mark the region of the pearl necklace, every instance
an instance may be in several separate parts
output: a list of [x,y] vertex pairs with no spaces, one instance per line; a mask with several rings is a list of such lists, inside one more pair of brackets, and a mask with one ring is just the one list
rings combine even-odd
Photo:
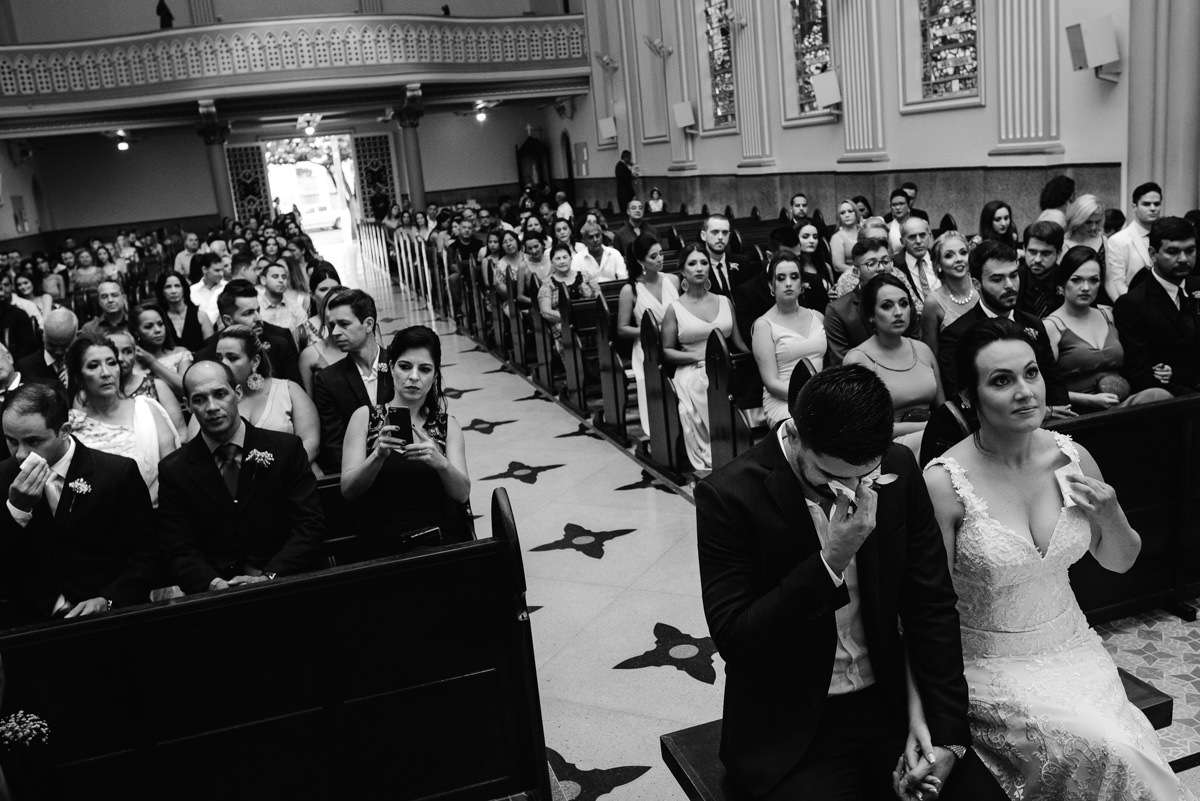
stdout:
[[951,301],[959,305],[966,305],[976,298],[976,289],[972,286],[971,290],[965,298],[961,298],[957,296],[947,288],[946,292]]

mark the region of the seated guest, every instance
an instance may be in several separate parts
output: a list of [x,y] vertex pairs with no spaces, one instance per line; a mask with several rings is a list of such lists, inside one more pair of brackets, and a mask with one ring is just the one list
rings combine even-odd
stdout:
[[589,280],[600,282],[627,279],[626,264],[620,252],[604,243],[604,233],[602,227],[596,222],[585,222],[580,229],[580,237],[586,249],[574,255],[572,269],[584,275]]
[[93,319],[83,325],[81,332],[103,336],[122,331],[127,331],[129,327],[126,301],[124,292],[119,282],[106,279],[98,285],[98,300],[100,312],[100,316]]
[[1197,317],[1195,292],[1200,291],[1200,280],[1191,276],[1196,266],[1197,234],[1191,224],[1182,218],[1166,217],[1156,221],[1150,228],[1149,248],[1153,262],[1150,275],[1139,281],[1117,300],[1114,310],[1115,322],[1125,349],[1124,375],[1134,391],[1155,387],[1164,388],[1175,395],[1200,391],[1200,322]]
[[[248,281],[258,287],[265,266],[247,250],[238,250],[233,253],[230,260],[230,280],[240,279]],[[266,264],[270,264],[271,260],[266,260]]]
[[1004,242],[1015,248],[1018,247],[1017,230],[1011,207],[1005,202],[1001,200],[993,200],[986,203],[980,213],[978,232],[971,243],[975,245],[987,238]]
[[[435,526],[440,529],[440,543],[464,542],[473,539],[469,508],[470,487],[464,439],[458,421],[449,415],[442,392],[441,347],[437,334],[425,326],[413,326],[395,333],[385,357],[397,393],[387,404],[363,406],[354,412],[346,428],[341,465],[341,493],[358,509],[365,536],[379,536]],[[392,409],[406,409],[411,425],[411,442],[391,421]]]
[[[824,323],[828,346],[825,367],[841,365],[848,350],[867,340],[870,335],[864,324],[861,310],[861,286],[879,274],[892,272],[892,262],[886,239],[872,237],[859,240],[852,249],[852,259],[860,281],[859,285],[827,306],[824,317]],[[914,327],[906,334],[913,337],[918,329]]]
[[69,281],[72,293],[79,295],[96,290],[100,281],[104,278],[102,269],[97,265],[92,251],[86,248],[81,248],[76,251],[75,258],[75,267],[69,272]]
[[803,281],[799,257],[789,252],[781,252],[772,258],[767,268],[774,306],[754,322],[752,330],[752,346],[755,359],[763,384],[762,406],[769,424],[774,426],[790,417],[788,406],[788,388],[792,373],[801,359],[808,359],[816,370],[821,370],[828,345],[823,325],[824,315],[800,305]]
[[873,333],[867,340],[849,351],[844,364],[862,364],[880,377],[891,395],[895,421],[894,434],[897,440],[917,453],[920,445],[920,434],[929,418],[931,410],[945,401],[935,355],[924,342],[904,335],[911,325],[913,302],[906,285],[895,275],[883,274],[874,277],[863,287],[861,309],[864,325]]
[[[712,638],[727,666],[720,756],[732,783],[757,800],[893,798],[892,769],[898,766],[908,725],[906,684],[912,683],[928,722],[920,747],[923,769],[934,771],[938,793],[908,783],[902,799],[984,799],[1005,798],[970,746],[960,632],[945,550],[916,464],[908,450],[892,444],[893,414],[887,388],[860,365],[823,370],[804,384],[791,405],[793,420],[696,487],[699,560],[705,613]],[[887,487],[871,483],[882,471],[894,479]]]
[[1104,215],[1104,206],[1096,196],[1091,194],[1084,194],[1076,198],[1069,206],[1066,213],[1067,221],[1063,227],[1065,232],[1063,251],[1078,245],[1086,245],[1096,250],[1102,270],[1106,267],[1106,245],[1103,233]]
[[927,297],[921,318],[921,339],[936,356],[940,332],[977,303],[979,296],[968,269],[969,247],[965,237],[957,231],[945,231],[935,241],[930,251],[933,260],[934,270],[942,284]]
[[33,319],[39,330],[44,324],[45,315],[53,308],[54,298],[48,293],[44,291],[39,292],[32,275],[22,274],[17,276],[14,283],[15,293],[14,299],[19,299],[29,304],[29,308],[33,310]]
[[1124,350],[1110,310],[1095,305],[1102,288],[1101,272],[1095,251],[1086,246],[1076,246],[1067,251],[1055,273],[1055,281],[1063,298],[1062,305],[1044,319],[1051,348],[1056,359],[1060,377],[1068,389],[1072,407],[1080,411],[1091,411],[1168,399],[1172,395],[1164,388],[1150,388],[1131,394],[1129,384],[1120,374],[1124,364]]
[[346,355],[334,343],[325,317],[328,298],[346,287],[337,286],[314,301],[317,305],[319,325],[317,329],[318,336],[310,336],[309,344],[300,355],[298,366],[304,390],[310,398],[314,398],[316,374],[330,365],[343,359]]
[[[16,370],[11,354],[0,344],[0,408],[2,408],[4,399],[25,381],[20,372]],[[6,459],[10,454],[7,445],[0,438],[0,460]]]
[[39,350],[34,323],[30,316],[14,302],[11,279],[4,275],[0,280],[0,343],[6,346],[16,359],[20,359]]
[[217,299],[227,282],[223,265],[219,257],[210,253],[198,253],[191,261],[193,275],[199,270],[200,278],[189,287],[190,300],[199,309],[201,318],[215,326],[219,318]]
[[47,315],[42,333],[43,348],[16,360],[16,366],[27,381],[34,381],[52,384],[65,394],[67,381],[67,372],[65,360],[66,351],[78,332],[78,319],[74,312],[62,308],[53,310]]
[[239,413],[256,428],[297,435],[301,439],[310,462],[316,460],[320,447],[320,431],[318,414],[314,403],[296,382],[270,377],[270,363],[265,355],[263,345],[252,329],[240,324],[223,328],[217,337],[216,355],[219,361],[228,366],[235,379],[240,396],[238,403]]
[[662,342],[664,361],[676,367],[672,383],[678,399],[679,415],[685,446],[689,460],[696,470],[710,470],[712,465],[707,393],[708,379],[705,365],[707,341],[711,331],[717,330],[733,344],[732,350],[745,353],[747,349],[736,324],[736,316],[729,297],[710,291],[709,258],[703,246],[693,245],[681,254],[681,296],[666,307],[662,325]]
[[818,312],[826,307],[831,297],[835,279],[830,260],[829,250],[822,237],[818,225],[811,219],[801,218],[796,228],[797,245],[795,250],[801,270],[803,282],[800,300],[801,305]]
[[1026,228],[1023,236],[1025,261],[1020,270],[1020,287],[1016,308],[1042,319],[1061,303],[1060,288],[1056,280],[1056,265],[1062,249],[1064,234],[1062,228],[1052,221],[1037,221]]
[[1147,182],[1139,185],[1132,191],[1133,213],[1134,217],[1127,226],[1108,237],[1107,244],[1108,250],[1106,266],[1105,289],[1109,298],[1114,302],[1127,291],[1141,271],[1151,266],[1152,260],[1149,250],[1149,229],[1162,213],[1162,187],[1154,182]]
[[[218,297],[219,327],[223,328],[232,325],[244,325],[252,328],[262,341],[271,345],[267,355],[271,363],[272,375],[299,383],[299,359],[294,338],[287,330],[263,321],[260,316],[259,297],[255,288],[245,280],[229,281]],[[217,335],[210,337],[196,353],[196,359],[214,359]]]
[[193,360],[193,354],[175,340],[173,328],[169,323],[165,312],[155,303],[143,303],[135,307],[130,314],[131,330],[139,350],[138,357],[153,374],[167,383],[176,395],[182,395],[182,376]]
[[928,221],[910,216],[900,225],[903,242],[903,253],[898,253],[891,272],[906,283],[914,304],[915,320],[919,326],[919,319],[924,307],[925,298],[941,287],[930,259],[929,251],[932,244],[931,230]]
[[1014,321],[1030,331],[1035,340],[1039,366],[1046,385],[1051,414],[1061,416],[1072,416],[1067,390],[1058,377],[1054,359],[1044,327],[1041,320],[1015,308],[1020,286],[1018,257],[1014,248],[995,240],[985,240],[972,251],[969,258],[969,269],[980,291],[980,302],[941,332],[937,354],[938,364],[944,392],[947,397],[957,394],[959,389],[955,371],[957,342],[973,324],[979,320],[1000,317]]
[[337,270],[329,262],[318,262],[309,277],[310,314],[305,325],[307,342],[311,343],[324,337],[323,304],[325,297],[334,289],[341,286],[341,281]]
[[1039,202],[1040,214],[1038,220],[1048,220],[1056,223],[1061,227],[1066,228],[1067,210],[1075,196],[1076,184],[1074,180],[1065,175],[1058,175],[1050,179],[1045,185],[1040,193]]
[[552,271],[548,280],[541,284],[537,295],[539,311],[542,317],[552,325],[556,343],[561,334],[561,314],[558,310],[559,298],[558,286],[565,286],[569,300],[578,300],[596,297],[601,291],[596,278],[576,269],[576,261],[571,258],[569,250],[566,246],[556,242],[551,249],[551,257]]
[[633,343],[630,364],[634,376],[638,403],[639,421],[644,432],[649,435],[649,415],[645,384],[644,356],[640,341],[640,328],[642,319],[647,312],[660,326],[667,306],[679,297],[679,280],[677,276],[662,273],[662,246],[655,237],[643,234],[636,239],[630,250],[630,282],[621,289],[618,302],[618,337]]
[[179,434],[167,411],[157,401],[145,396],[127,397],[121,392],[119,351],[112,340],[81,332],[67,352],[68,397],[75,403],[69,418],[72,432],[79,441],[94,449],[130,458],[136,462],[153,504],[158,505],[158,462],[180,446]]
[[71,618],[105,613],[112,607],[147,602],[156,577],[157,561],[153,511],[147,490],[132,460],[89,448],[70,434],[66,397],[49,385],[33,383],[19,387],[6,396],[2,421],[5,440],[12,455],[0,464],[0,482],[7,487],[7,510],[0,513],[0,552],[3,556],[6,589],[21,606],[21,618],[30,622],[55,616]]
[[863,219],[860,215],[858,208],[854,201],[848,198],[839,202],[837,210],[838,222],[836,229],[830,237],[829,245],[833,268],[839,277],[852,268],[853,263],[851,253],[854,244],[857,240]]
[[628,266],[630,259],[630,251],[634,242],[639,236],[648,235],[657,240],[659,235],[655,228],[649,223],[644,220],[645,207],[642,200],[636,197],[627,202],[627,220],[613,235],[613,246],[621,255]]
[[281,260],[271,264],[263,271],[261,283],[258,287],[260,315],[264,323],[272,324],[289,332],[298,348],[303,347],[308,317],[307,303],[308,297],[291,288],[289,284],[291,268],[285,261]]
[[15,285],[15,279],[7,273],[0,273],[0,292],[7,293],[10,299],[10,303],[25,313],[29,318],[35,334],[40,330],[41,323],[44,316],[41,309],[33,302],[23,297],[18,293],[14,291]]
[[546,248],[545,241],[540,235],[526,235],[523,241],[523,259],[517,279],[517,302],[521,308],[530,308],[540,286],[549,280],[553,267]]
[[293,435],[260,429],[244,421],[239,412],[235,380],[226,366],[212,361],[197,361],[183,378],[187,403],[200,428],[200,434],[161,463],[162,502],[158,519],[174,577],[187,594],[264,581],[321,567],[326,523],[317,497],[316,482],[300,439]]
[[321,444],[319,464],[327,473],[336,473],[340,468],[346,426],[354,412],[361,406],[385,404],[392,399],[394,392],[391,374],[387,367],[384,353],[378,342],[377,312],[374,300],[367,293],[357,289],[340,289],[326,297],[326,319],[333,344],[346,356],[318,372],[313,381],[313,398],[320,418]]
[[212,321],[206,319],[202,320],[197,306],[192,301],[183,275],[173,272],[165,272],[156,280],[155,291],[158,304],[166,313],[175,338],[183,347],[193,352],[199,349],[212,333]]
[[107,337],[116,347],[120,369],[120,391],[126,398],[134,398],[144,396],[157,402],[163,407],[177,432],[184,432],[185,424],[180,405],[173,389],[168,382],[156,376],[138,356],[138,351],[132,334],[128,331],[118,331]]

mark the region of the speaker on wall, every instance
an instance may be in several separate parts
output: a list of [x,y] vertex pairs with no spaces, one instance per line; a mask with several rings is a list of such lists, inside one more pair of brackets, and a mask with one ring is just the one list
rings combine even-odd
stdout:
[[684,129],[695,126],[696,122],[693,108],[690,101],[682,101],[672,105],[672,111],[674,122],[676,127]]
[[599,134],[601,141],[605,141],[617,138],[616,119],[610,115],[609,117],[598,118],[597,123]]
[[835,71],[831,70],[813,75],[809,79],[815,96],[815,100],[817,108],[828,108],[840,104],[842,100],[838,78]]
[[1073,67],[1076,71],[1092,68],[1096,71],[1097,77],[1109,80],[1115,80],[1114,76],[1120,72],[1119,65],[1120,57],[1115,26],[1110,15],[1100,17],[1073,24],[1066,27],[1067,43]]

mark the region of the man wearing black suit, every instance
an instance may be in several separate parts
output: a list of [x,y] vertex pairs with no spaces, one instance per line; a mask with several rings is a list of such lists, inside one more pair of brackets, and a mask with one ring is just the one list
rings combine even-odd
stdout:
[[[878,274],[893,271],[893,264],[886,240],[881,238],[868,238],[856,242],[852,250],[852,259],[859,273],[860,280],[855,289],[829,303],[825,310],[824,324],[827,340],[827,350],[825,361],[826,367],[842,365],[847,351],[865,342],[870,336],[861,313],[861,287]],[[919,324],[915,315],[906,336],[918,336],[917,332]]]
[[[900,185],[899,190],[904,192],[908,201],[908,216],[914,217],[929,222],[929,217],[926,211],[919,209],[915,206],[918,194],[918,187],[914,182],[906,181]],[[894,218],[893,212],[889,211],[884,217],[884,221],[890,224]]]
[[1020,324],[1035,340],[1035,355],[1046,385],[1047,400],[1052,416],[1073,416],[1066,387],[1059,378],[1055,358],[1041,320],[1016,308],[1020,287],[1018,257],[1015,249],[1008,244],[994,240],[983,240],[969,255],[969,269],[980,290],[980,302],[940,332],[938,358],[944,392],[948,398],[958,392],[956,357],[958,341],[975,322],[985,318],[1004,317]]
[[710,263],[710,291],[733,299],[735,287],[753,277],[753,270],[743,269],[739,263],[730,260],[727,253],[731,232],[731,224],[726,216],[719,214],[712,214],[704,221],[701,231],[701,239]]
[[892,403],[886,387],[870,370],[854,365],[827,369],[808,379],[791,402],[793,420],[697,486],[696,497],[703,602],[710,633],[727,666],[721,756],[731,779],[757,799],[878,799],[892,797],[892,771],[902,751],[909,721],[905,654],[926,717],[934,760],[922,759],[910,766],[918,772],[903,778],[904,798],[919,798],[919,778],[933,771],[944,785],[940,798],[983,798],[1000,791],[973,753],[966,757],[970,739],[958,617],[942,537],[920,472],[909,450],[892,443]]
[[352,414],[362,406],[383,404],[391,400],[394,393],[393,378],[386,364],[386,357],[376,338],[377,311],[373,299],[362,290],[353,289],[340,291],[326,300],[326,319],[334,345],[348,356],[316,374],[314,382],[314,400],[321,420],[321,448],[319,463],[327,473],[341,472],[342,446],[346,426]]
[[188,405],[199,424],[200,434],[159,463],[160,526],[174,578],[185,592],[193,593],[264,581],[321,567],[326,524],[316,493],[316,483],[300,438],[293,435],[256,428],[240,418],[234,376],[224,364],[199,360],[184,373],[184,389]]
[[8,488],[6,510],[0,512],[0,551],[6,594],[19,605],[15,622],[30,622],[55,616],[72,617],[102,614],[113,606],[148,602],[158,565],[153,512],[148,491],[133,460],[88,448],[73,438],[67,426],[68,406],[64,395],[46,384],[29,383],[10,391],[5,399],[2,423],[7,446],[14,455],[0,463],[0,481]]
[[1135,283],[1115,304],[1114,317],[1125,351],[1124,374],[1134,391],[1155,387],[1164,388],[1176,395],[1200,391],[1200,322],[1197,305],[1200,294],[1200,278],[1189,277],[1196,267],[1197,233],[1187,220],[1176,217],[1165,217],[1154,222],[1149,233],[1149,250],[1152,262],[1150,274]]
[[78,318],[71,310],[56,308],[46,314],[42,332],[43,348],[16,360],[16,368],[21,375],[24,382],[34,381],[51,384],[66,393],[66,369],[65,358],[66,352],[79,330]]
[[[249,281],[237,279],[228,282],[217,298],[220,328],[236,325],[244,325],[252,328],[263,342],[269,344],[267,355],[273,376],[302,384],[298,363],[298,354],[294,337],[287,329],[265,322],[261,319],[258,292]],[[197,360],[216,360],[216,346],[221,334],[219,330],[194,354]]]
[[627,265],[632,263],[631,249],[634,242],[641,234],[646,234],[658,239],[659,235],[655,228],[649,223],[644,221],[644,205],[641,199],[635,197],[629,201],[626,207],[627,221],[614,233],[612,247],[617,250],[624,259]]

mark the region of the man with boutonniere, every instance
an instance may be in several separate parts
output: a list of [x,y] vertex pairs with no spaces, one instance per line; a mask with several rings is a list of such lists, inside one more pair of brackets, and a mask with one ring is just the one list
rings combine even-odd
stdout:
[[959,621],[942,538],[923,479],[910,449],[893,443],[893,406],[886,386],[867,368],[850,364],[821,371],[789,392],[790,417],[763,441],[700,483],[695,490],[703,603],[712,637],[727,667],[720,755],[731,780],[755,799],[779,801],[802,798],[1004,799],[1004,794],[970,747]]
[[148,490],[133,460],[89,448],[73,437],[67,421],[69,406],[63,393],[49,384],[28,383],[6,393],[1,421],[11,457],[0,463],[0,479],[7,488],[6,509],[0,513],[0,594],[12,602],[5,624],[16,625],[55,617],[72,618],[103,614],[115,606],[145,603],[159,576],[153,514]]
[[267,581],[321,567],[324,557],[325,521],[316,493],[316,482],[301,440],[296,435],[256,428],[239,415],[237,381],[226,364],[202,359],[188,368],[183,377],[185,400],[198,424],[200,434],[159,463],[160,525],[173,579],[188,594]]

